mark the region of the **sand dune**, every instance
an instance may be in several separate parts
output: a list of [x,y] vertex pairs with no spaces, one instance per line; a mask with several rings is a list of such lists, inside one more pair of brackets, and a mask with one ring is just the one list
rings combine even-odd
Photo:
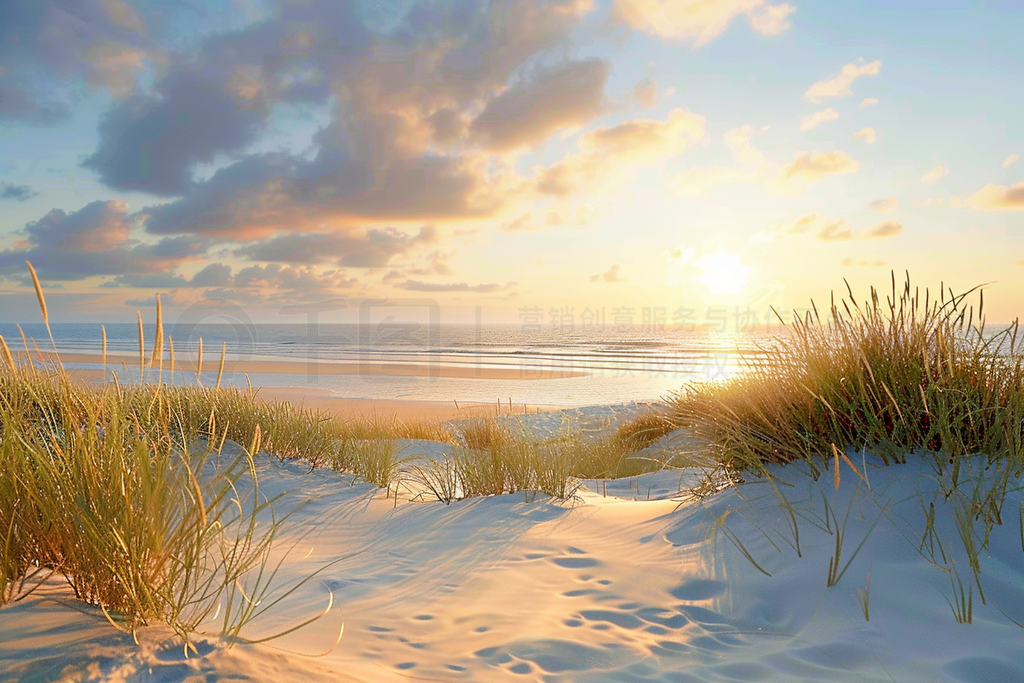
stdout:
[[[838,492],[827,478],[814,482],[795,467],[776,469],[800,522],[797,545],[784,507],[764,482],[753,481],[699,503],[682,504],[672,496],[698,473],[672,470],[611,484],[608,495],[593,482],[572,505],[520,493],[444,504],[392,499],[350,476],[259,458],[260,491],[269,496],[284,494],[277,509],[295,511],[282,529],[278,548],[293,547],[275,581],[281,591],[318,569],[324,573],[246,631],[252,639],[283,629],[323,610],[330,592],[335,606],[317,623],[269,644],[228,647],[215,638],[204,640],[191,658],[159,627],[143,631],[141,647],[112,629],[96,611],[75,602],[56,580],[37,594],[0,611],[2,680],[205,680],[472,681],[1007,681],[1024,680],[1019,651],[1024,610],[1024,579],[1016,511],[1024,496],[1014,491],[1005,502],[1015,521],[993,529],[981,565],[985,604],[973,587],[973,624],[955,623],[950,576],[930,562],[917,543],[923,530],[921,500],[937,502],[936,531],[969,582],[951,506],[925,463],[886,468],[866,454],[861,461],[868,483],[845,471]],[[846,535],[840,559],[846,573],[830,588],[826,580],[840,522]],[[402,455],[441,456],[447,447],[429,442],[408,442]],[[522,424],[554,424],[554,413],[530,417]],[[871,620],[865,620],[860,590],[867,592]]]

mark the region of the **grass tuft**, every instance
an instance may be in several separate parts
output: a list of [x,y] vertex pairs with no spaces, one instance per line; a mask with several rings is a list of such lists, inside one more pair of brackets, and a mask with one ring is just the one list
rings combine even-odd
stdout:
[[868,301],[858,302],[853,295],[832,305],[824,321],[815,314],[793,321],[788,335],[765,349],[758,359],[747,361],[746,372],[724,383],[691,384],[673,398],[672,423],[709,442],[722,464],[733,470],[760,470],[765,463],[806,461],[816,474],[827,468],[833,452],[869,447],[888,463],[903,462],[915,449],[940,453],[948,460],[982,453],[992,461],[1008,459],[1019,469],[1024,459],[1024,369],[1017,322],[992,335],[985,332],[982,298],[976,311],[964,295],[942,290],[938,299],[911,286],[909,279],[898,289],[893,278],[892,289],[883,299],[873,287]]

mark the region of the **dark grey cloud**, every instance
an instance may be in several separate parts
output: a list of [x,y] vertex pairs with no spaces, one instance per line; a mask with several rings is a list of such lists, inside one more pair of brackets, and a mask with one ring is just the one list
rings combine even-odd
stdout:
[[192,277],[189,283],[193,286],[200,287],[222,287],[229,286],[233,280],[231,267],[221,263],[210,263]]
[[76,88],[67,86],[75,81],[82,81],[90,88],[104,87],[116,96],[125,96],[135,88],[136,79],[150,61],[159,59],[161,50],[148,34],[146,24],[134,5],[124,0],[4,0],[0,5],[0,117],[36,124],[54,124],[66,119],[78,95]]
[[513,287],[518,283],[512,282],[503,285],[492,283],[472,285],[465,282],[457,283],[430,283],[413,280],[407,280],[394,286],[400,289],[419,292],[438,293],[464,292],[481,293],[492,293]]
[[[242,269],[232,277],[222,265],[217,274],[225,282],[205,290],[201,295],[207,299],[228,300],[243,304],[259,305],[268,304],[285,305],[324,300],[348,291],[358,284],[356,279],[347,277],[343,270],[318,271],[308,266],[298,267],[276,264],[250,266]],[[198,286],[203,271],[199,271],[190,284]]]
[[502,150],[531,145],[543,140],[560,129],[585,125],[601,113],[604,99],[604,88],[611,66],[602,59],[571,62],[538,72],[533,79],[513,86],[489,102],[484,110],[471,124],[471,131],[493,149]]
[[39,194],[26,185],[17,185],[3,181],[0,185],[0,199],[11,199],[19,201],[25,201]]
[[234,251],[236,255],[254,261],[307,264],[336,262],[341,266],[367,268],[385,267],[393,257],[407,252],[416,247],[435,243],[438,238],[438,230],[432,226],[424,226],[415,236],[393,228],[381,229],[372,228],[361,234],[323,233],[289,233],[242,247]]
[[142,191],[161,196],[180,196],[192,189],[194,166],[215,160],[220,155],[240,152],[263,132],[275,105],[284,102],[295,104],[325,102],[332,92],[329,85],[341,78],[367,47],[369,38],[352,11],[353,3],[320,0],[316,2],[279,2],[270,18],[245,29],[208,38],[197,53],[176,54],[164,76],[157,81],[151,92],[136,94],[116,105],[104,116],[99,128],[99,148],[83,164],[97,172],[102,182],[113,189]]
[[[89,161],[108,181],[168,195],[183,193],[180,199],[148,209],[147,230],[155,234],[201,233],[249,242],[287,229],[322,233],[321,225],[364,220],[431,220],[491,217],[513,199],[522,180],[472,143],[474,134],[499,146],[585,118],[579,111],[592,111],[608,69],[602,62],[575,62],[563,68],[539,70],[531,65],[564,40],[593,4],[588,0],[495,0],[485,3],[420,2],[391,34],[371,38],[336,57],[334,69],[312,60],[312,67],[338,96],[332,122],[316,134],[313,158],[285,153],[244,154],[203,182],[192,182],[191,170],[197,160],[213,153],[209,143],[182,141],[176,150],[140,181],[141,156],[153,138],[137,139],[131,127],[150,120],[145,110],[124,128],[113,123],[121,112],[115,111],[96,155]],[[544,120],[529,100],[552,98],[551,83],[583,83],[576,89],[587,94],[585,105],[565,105],[553,122]],[[225,121],[211,122],[200,138],[217,138],[219,126],[231,126],[235,136],[229,144],[215,143],[216,152],[243,151],[242,138],[254,139],[266,115],[258,112],[251,129],[232,112],[225,110]],[[528,125],[502,131],[498,116],[519,106],[531,113]],[[519,69],[537,75],[505,98],[501,96]],[[468,121],[490,103],[493,109],[472,134]],[[337,3],[312,0],[301,5],[314,15]],[[252,37],[253,28],[232,37],[238,44],[267,43]],[[215,108],[224,97],[221,85],[215,85],[208,105]],[[285,101],[298,95],[274,91],[268,102]],[[205,116],[205,102],[196,100],[196,116]],[[160,102],[154,110],[162,112],[170,105]],[[184,132],[168,135],[167,141],[178,139]]]
[[210,247],[207,240],[193,236],[181,236],[165,238],[154,244],[142,243],[132,237],[132,232],[137,229],[137,221],[123,200],[94,201],[71,214],[59,209],[52,210],[38,220],[28,223],[23,230],[23,245],[0,252],[0,274],[23,274],[25,260],[29,260],[45,280],[78,280],[94,276],[120,276],[113,284],[149,281],[158,275],[168,277],[182,264],[200,259]]

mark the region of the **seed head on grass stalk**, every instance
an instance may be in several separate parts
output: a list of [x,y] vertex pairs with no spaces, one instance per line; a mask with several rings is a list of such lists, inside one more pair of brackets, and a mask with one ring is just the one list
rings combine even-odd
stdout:
[[141,312],[137,312],[138,326],[139,354],[140,384],[144,382],[145,358],[144,345],[144,333]]
[[2,335],[0,335],[0,349],[2,349],[3,356],[6,362],[12,370],[16,368],[16,365],[14,359],[8,346]]
[[153,346],[150,363],[151,367],[158,367],[159,371],[158,384],[162,383],[163,355],[163,327],[161,298],[159,294],[156,295],[156,326]]
[[43,320],[47,330],[55,356],[55,362],[63,373],[64,369],[59,357],[50,326],[48,312],[42,288],[36,272],[30,261],[26,261],[35,289],[39,306]]
[[218,371],[215,385],[215,389],[219,389],[220,387],[222,376],[224,371],[226,354],[226,341],[222,348],[222,353],[221,357]]

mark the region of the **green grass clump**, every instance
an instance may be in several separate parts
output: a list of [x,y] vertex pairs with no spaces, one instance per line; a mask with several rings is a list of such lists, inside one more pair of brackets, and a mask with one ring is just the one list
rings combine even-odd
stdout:
[[676,428],[669,415],[664,410],[648,409],[631,419],[623,422],[616,429],[615,438],[627,447],[633,450],[640,450],[649,446]]
[[[159,299],[156,338],[147,350],[139,317],[139,377],[145,380],[147,368],[157,369],[157,382],[123,386],[116,380],[95,385],[78,382],[64,370],[55,347],[49,361],[26,339],[17,358],[0,336],[0,605],[27,594],[53,573],[63,576],[81,600],[99,607],[114,626],[129,633],[154,622],[166,623],[185,639],[216,617],[221,633],[236,640],[245,624],[282,598],[268,598],[274,571],[266,565],[278,524],[270,501],[260,495],[254,458],[260,452],[279,458],[302,458],[313,467],[327,467],[356,475],[388,491],[409,473],[396,439],[426,439],[454,445],[452,457],[416,465],[411,472],[432,495],[447,502],[462,497],[538,491],[563,500],[573,499],[583,478],[632,476],[662,465],[630,456],[644,442],[642,420],[617,436],[596,439],[574,434],[544,441],[512,433],[507,425],[488,420],[454,430],[439,422],[368,418],[347,421],[285,402],[264,402],[255,391],[221,387],[225,357],[223,349],[214,388],[202,386],[202,340],[199,345],[195,386],[174,385],[174,344],[167,338],[167,366]],[[43,321],[50,327],[42,289],[32,270]],[[225,442],[244,445],[237,457],[222,457]]]
[[[252,570],[261,575],[277,525],[256,527],[256,519],[271,503],[259,497],[250,451],[219,464],[215,473],[205,472],[217,451],[212,440],[198,450],[172,432],[168,405],[156,395],[144,414],[136,413],[128,394],[118,386],[84,387],[63,374],[47,372],[28,365],[0,367],[0,603],[23,594],[52,572],[62,574],[79,599],[100,607],[114,626],[129,632],[155,621],[162,621],[186,638],[218,610],[223,610],[222,633],[234,638],[253,614],[252,603],[239,590],[259,597],[266,588],[266,581],[250,580]],[[248,480],[249,497],[238,496],[242,481]],[[258,449],[258,438],[249,447]]]
[[721,462],[730,469],[761,469],[764,463],[798,461],[809,462],[815,475],[832,460],[834,445],[841,454],[847,447],[873,449],[886,463],[901,462],[914,450],[940,452],[955,465],[959,458],[979,453],[1020,466],[1024,452],[1024,372],[1016,322],[993,335],[985,333],[982,294],[977,311],[965,302],[968,295],[942,290],[936,300],[912,287],[909,280],[898,290],[894,278],[891,291],[883,300],[873,287],[868,301],[859,304],[853,295],[832,305],[824,321],[815,311],[790,325],[788,335],[762,351],[764,355],[747,363],[746,372],[723,383],[691,384],[674,397],[672,423],[709,442]]

